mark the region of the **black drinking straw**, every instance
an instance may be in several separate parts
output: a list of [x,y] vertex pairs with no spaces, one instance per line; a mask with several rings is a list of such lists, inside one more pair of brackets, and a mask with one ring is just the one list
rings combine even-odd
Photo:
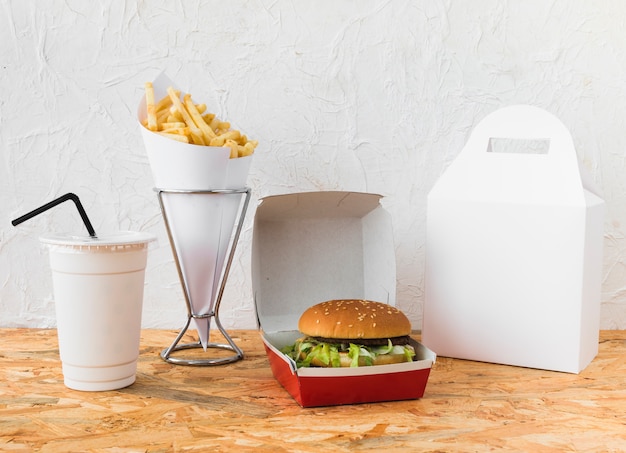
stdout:
[[97,238],[96,233],[77,195],[73,193],[68,193],[20,217],[11,222],[13,226],[15,226],[42,213],[47,210],[58,205],[68,200],[72,200],[76,206],[86,228],[89,234],[93,238]]

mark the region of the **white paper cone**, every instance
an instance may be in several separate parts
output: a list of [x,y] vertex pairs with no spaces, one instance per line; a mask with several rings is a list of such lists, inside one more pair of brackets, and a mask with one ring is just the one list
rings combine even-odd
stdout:
[[167,189],[203,190],[221,188],[225,187],[229,162],[230,149],[222,147],[211,147],[187,144],[175,141],[161,136],[141,127],[142,133],[156,188]]
[[234,159],[230,159],[228,163],[228,168],[224,187],[227,189],[240,189],[246,187],[247,178],[252,161],[253,155]]
[[[221,224],[219,220],[221,216],[221,203],[218,197],[199,194],[177,193],[163,193],[163,203],[174,245],[185,284],[192,307],[193,313],[202,315],[210,313],[213,303],[213,295],[217,293],[214,288],[219,283],[214,277],[217,272]],[[206,349],[209,325],[206,319],[199,319],[195,318],[201,342]]]
[[[241,194],[221,195],[162,192],[163,205],[193,313],[197,315],[205,315],[211,313],[214,307],[229,246],[241,200]],[[202,146],[177,142],[150,131],[141,125],[140,127],[156,188],[171,190],[211,190],[244,188],[251,163],[252,156],[230,160],[230,148]],[[200,341],[205,351],[208,343],[210,318],[194,318]],[[162,73],[153,83],[156,101],[167,95],[167,87],[176,85]],[[139,123],[146,117],[145,95],[137,109]]]
[[[216,269],[218,273],[214,277],[219,279],[223,270],[232,234],[235,228],[235,224],[239,211],[242,194],[233,194],[220,197],[221,203],[221,225],[220,238]],[[228,167],[228,171],[225,184],[225,189],[237,189],[245,187],[247,177],[252,160],[252,156],[242,158],[230,159]],[[214,285],[213,300],[215,300],[219,286]]]

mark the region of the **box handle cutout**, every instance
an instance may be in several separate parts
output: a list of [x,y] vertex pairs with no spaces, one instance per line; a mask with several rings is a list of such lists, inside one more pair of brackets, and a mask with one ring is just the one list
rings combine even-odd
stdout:
[[516,139],[512,138],[490,137],[488,143],[487,152],[495,153],[514,154],[535,154],[544,155],[548,153],[550,146],[550,139]]

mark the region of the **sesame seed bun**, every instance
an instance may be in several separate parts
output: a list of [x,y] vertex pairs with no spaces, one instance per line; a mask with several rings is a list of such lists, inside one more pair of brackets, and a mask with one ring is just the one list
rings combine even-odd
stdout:
[[348,299],[346,300],[332,300],[320,303],[310,307],[300,317],[298,327],[299,331],[309,336],[331,339],[383,339],[411,335],[411,325],[408,319],[399,309],[383,303],[365,300]]

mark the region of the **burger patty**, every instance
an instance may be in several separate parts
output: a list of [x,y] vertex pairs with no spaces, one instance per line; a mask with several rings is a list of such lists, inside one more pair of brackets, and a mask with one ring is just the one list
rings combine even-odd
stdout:
[[353,339],[326,338],[320,337],[311,337],[320,342],[335,344],[345,344],[352,343],[364,346],[384,346],[388,344],[388,340],[391,340],[393,345],[405,345],[410,343],[410,336],[406,335],[406,336],[393,337],[388,339],[387,338],[377,339],[369,339],[365,338]]

